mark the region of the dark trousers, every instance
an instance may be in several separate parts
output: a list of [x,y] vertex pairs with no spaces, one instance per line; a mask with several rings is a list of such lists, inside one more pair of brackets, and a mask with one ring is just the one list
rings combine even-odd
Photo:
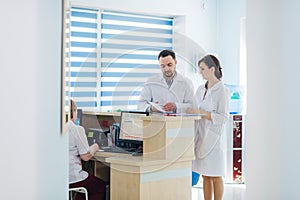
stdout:
[[[78,182],[70,184],[69,183],[69,188],[80,187],[84,187],[86,188],[88,192],[88,196],[89,200],[105,200],[105,196],[106,190],[105,182],[99,178],[89,174],[89,175],[85,180]],[[81,200],[85,199],[84,194],[80,193],[76,193],[75,200]]]

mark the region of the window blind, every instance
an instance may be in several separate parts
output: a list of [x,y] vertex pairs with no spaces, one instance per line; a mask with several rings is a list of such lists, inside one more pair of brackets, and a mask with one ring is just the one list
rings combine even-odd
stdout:
[[75,100],[79,108],[98,108],[99,91],[98,80],[99,80],[98,69],[98,57],[97,48],[99,39],[98,38],[98,31],[99,27],[98,23],[99,19],[98,18],[99,14],[97,9],[89,9],[72,7],[67,13],[66,20],[67,18],[66,27],[66,71],[66,104],[67,106],[70,98]]
[[162,17],[111,11],[96,9],[90,9],[74,7],[67,11],[66,50],[66,106],[71,98],[75,100],[79,108],[87,110],[113,111],[118,109],[125,110],[135,110],[137,107],[137,102],[142,88],[147,78],[157,73],[161,73],[157,58],[160,51],[164,49],[172,49],[173,21],[173,17]]
[[102,111],[113,110],[133,110],[137,108],[137,102],[142,88],[147,78],[157,73],[161,73],[157,58],[160,51],[164,49],[172,49],[173,18],[169,17],[162,17],[110,11],[105,10],[101,12],[101,58],[100,103]]

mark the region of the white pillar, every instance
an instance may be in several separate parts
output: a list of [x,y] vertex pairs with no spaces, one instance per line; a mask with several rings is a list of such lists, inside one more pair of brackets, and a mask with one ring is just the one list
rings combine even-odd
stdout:
[[263,200],[270,199],[274,200],[289,199],[300,199],[299,181],[300,179],[300,158],[299,154],[300,140],[300,129],[299,131],[300,119],[299,115],[300,111],[299,101],[300,99],[299,85],[300,65],[299,61],[300,55],[300,25],[299,21],[300,15],[299,11],[300,3],[292,0],[283,1],[277,0],[249,0],[247,3],[247,12],[246,22],[247,36],[248,102],[246,122],[246,132],[247,132],[245,161],[246,179],[246,200]]
[[59,200],[68,200],[68,154],[67,137],[60,135],[60,89],[61,27],[61,0],[13,0],[13,1],[0,1],[0,22],[1,26],[0,37],[0,89],[1,93],[0,102],[0,133],[1,137],[0,144],[1,159],[0,176],[1,199]]

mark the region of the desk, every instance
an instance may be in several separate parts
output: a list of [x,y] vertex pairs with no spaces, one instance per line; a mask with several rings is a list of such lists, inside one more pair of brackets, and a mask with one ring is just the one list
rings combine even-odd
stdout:
[[151,116],[143,118],[143,133],[144,137],[143,156],[136,157],[126,154],[122,154],[103,152],[97,152],[94,157],[101,162],[109,163],[110,167],[110,196],[111,200],[151,200],[155,199],[162,200],[170,199],[175,200],[192,200],[191,174],[192,160],[194,160],[194,144],[193,140],[194,132],[194,120],[202,117],[157,117]]
[[93,165],[91,173],[100,178],[104,181],[106,182],[110,182],[110,162],[109,164],[106,160],[106,158],[111,158],[117,156],[126,156],[124,154],[108,152],[99,151],[95,153],[93,160]]
[[191,199],[191,161],[194,158],[188,158],[180,159],[175,162],[170,162],[167,160],[159,160],[140,156],[136,157],[126,154],[111,153],[101,152],[97,152],[94,157],[98,161],[107,163],[110,167],[110,196],[112,200],[146,200],[159,199],[163,200],[170,199],[174,200],[179,199]]

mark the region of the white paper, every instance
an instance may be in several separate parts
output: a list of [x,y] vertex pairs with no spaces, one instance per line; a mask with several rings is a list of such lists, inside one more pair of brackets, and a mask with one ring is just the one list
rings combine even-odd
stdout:
[[155,108],[160,112],[164,113],[167,111],[163,110],[163,109],[161,105],[151,102],[148,102],[149,104]]

